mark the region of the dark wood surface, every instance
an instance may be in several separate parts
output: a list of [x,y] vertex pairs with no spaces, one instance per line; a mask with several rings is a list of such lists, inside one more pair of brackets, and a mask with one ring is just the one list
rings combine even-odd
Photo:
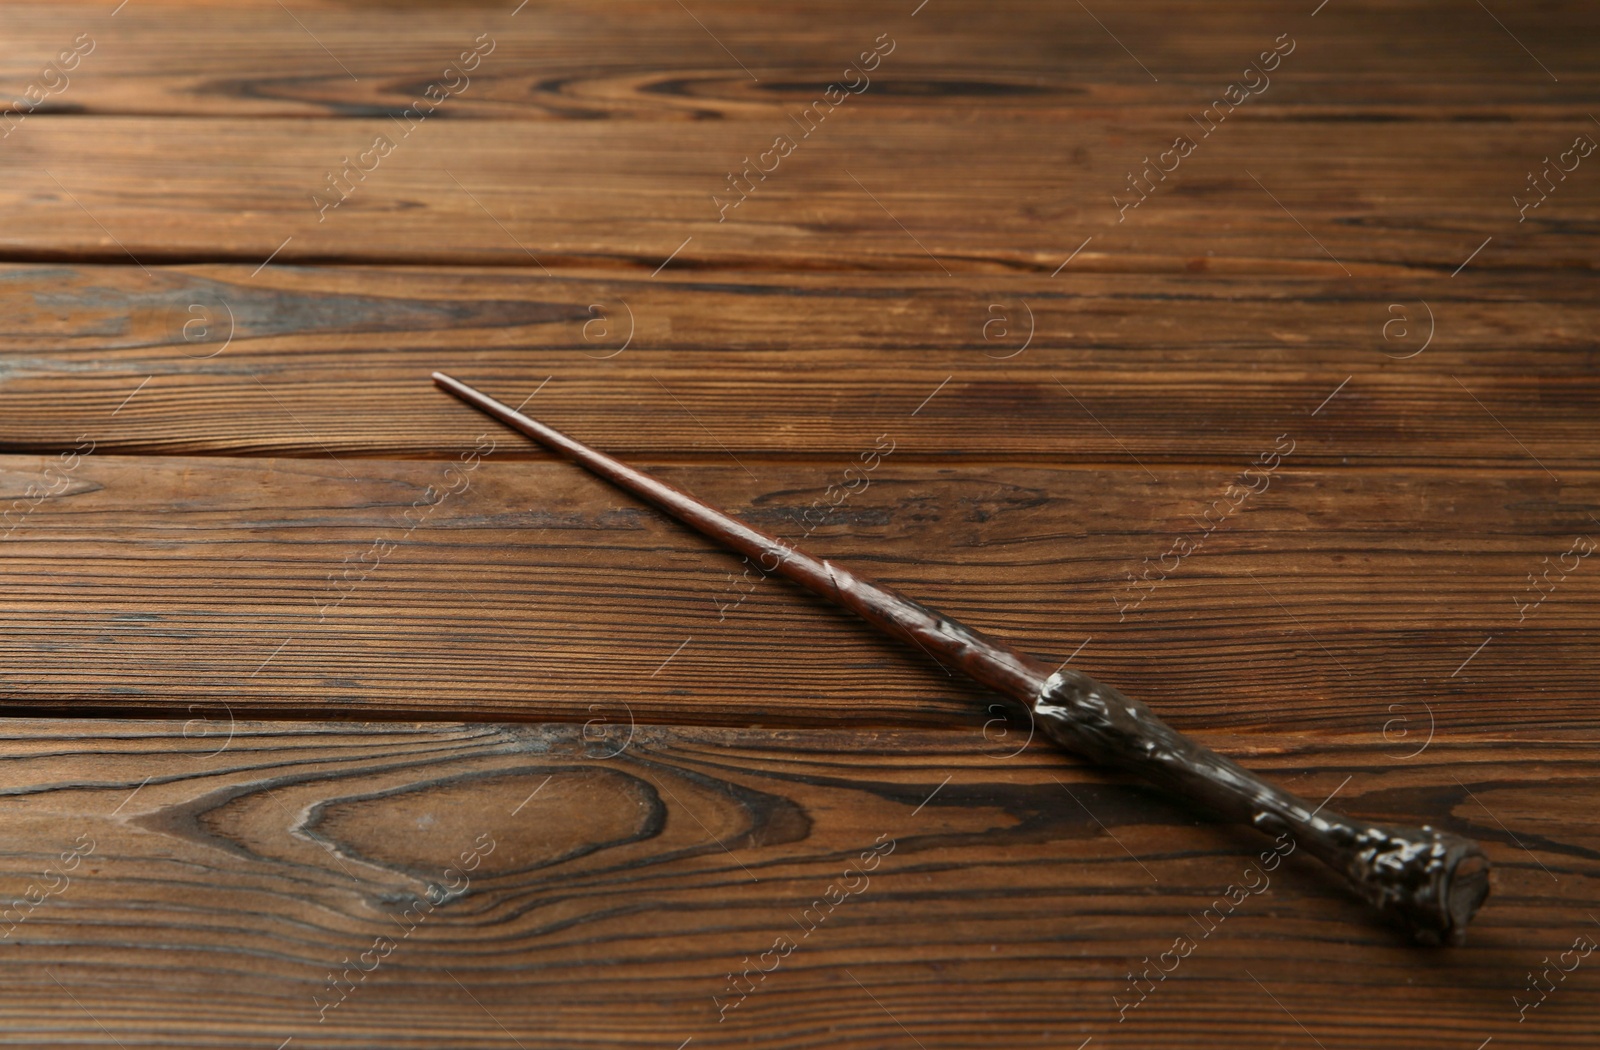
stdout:
[[[692,1045],[1079,1045],[1081,1041],[1176,1046],[1200,1029],[1215,1039],[1295,1047],[1305,1036],[1269,992],[1330,1048],[1396,1040],[1410,1046],[1582,1044],[1587,1007],[1581,985],[1539,1009],[1540,1036],[1519,1040],[1507,992],[1531,963],[1580,932],[1570,921],[1594,897],[1596,837],[1576,799],[1596,786],[1591,744],[1545,734],[1510,751],[1494,735],[1452,734],[1411,760],[1399,760],[1370,735],[1212,733],[1213,741],[1312,796],[1339,792],[1346,805],[1380,818],[1424,811],[1485,841],[1500,861],[1498,894],[1466,948],[1421,952],[1378,925],[1319,868],[1292,855],[1269,875],[1255,870],[1264,843],[1039,747],[1016,749],[973,730],[778,730],[676,727],[228,722],[212,722],[7,720],[6,882],[26,887],[74,845],[93,847],[61,887],[11,932],[11,1019],[97,1045],[109,1030],[125,1045],[441,1046]],[[1184,934],[1200,945],[1119,1027],[1113,994],[1127,1001],[1125,971]],[[319,1022],[327,976],[386,934],[399,944]],[[783,935],[799,944],[721,1022],[714,997]],[[1256,886],[1208,935],[1196,921],[1229,886]],[[471,873],[446,872],[474,844],[490,849]],[[457,888],[435,908],[415,906],[431,885]],[[801,918],[833,886],[834,906]]]
[[[132,2],[8,4],[0,75],[17,101],[0,135],[0,730],[8,770],[0,786],[0,1045],[163,1047],[1298,1047],[1587,1047],[1600,1017],[1600,919],[1596,453],[1600,155],[1585,158],[1528,210],[1527,180],[1583,136],[1599,143],[1595,9],[1576,4],[992,4],[501,3],[485,6]],[[1496,866],[1495,887],[1464,948],[1411,948],[1303,856],[1262,871],[1270,844],[1064,754],[988,711],[990,697],[542,452],[431,388],[440,368],[716,503],[1057,663],[1071,659],[1222,753],[1358,817],[1431,824],[1480,839]],[[895,50],[721,222],[714,197],[882,36]],[[1203,137],[1196,118],[1276,39],[1294,40],[1264,89]],[[481,35],[493,43],[464,88],[404,134],[405,113]],[[312,193],[380,134],[395,148],[321,220]],[[1183,134],[1198,147],[1135,208],[1125,178]],[[895,450],[826,516],[863,451],[886,439]],[[1260,492],[1239,498],[1241,477],[1268,452],[1289,448]],[[1196,945],[1163,981],[1153,968],[1180,936]]]

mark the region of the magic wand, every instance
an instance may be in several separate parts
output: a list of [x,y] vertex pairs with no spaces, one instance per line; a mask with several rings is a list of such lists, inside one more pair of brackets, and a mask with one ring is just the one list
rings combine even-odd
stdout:
[[1285,833],[1344,878],[1358,895],[1423,944],[1464,943],[1466,926],[1489,892],[1489,863],[1481,848],[1470,839],[1424,826],[1416,828],[1358,820],[1310,805],[1169,727],[1144,704],[1074,669],[1054,671],[1024,653],[829,561],[813,558],[665,483],[589,447],[437,371],[432,379],[441,388],[613,483],[653,503],[678,520],[826,600],[850,610],[881,631],[903,640],[1021,706],[1060,745],[1091,760],[1137,775],[1226,818],[1279,837]]

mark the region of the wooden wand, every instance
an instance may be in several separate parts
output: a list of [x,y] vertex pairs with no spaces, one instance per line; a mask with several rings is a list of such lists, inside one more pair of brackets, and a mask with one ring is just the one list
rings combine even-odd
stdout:
[[1092,760],[1141,777],[1225,817],[1278,837],[1285,835],[1343,876],[1359,896],[1422,944],[1464,943],[1466,926],[1489,892],[1489,862],[1476,842],[1442,830],[1381,824],[1345,817],[1286,792],[1169,727],[1144,704],[1076,670],[1055,671],[1007,645],[829,561],[813,558],[669,485],[534,420],[449,376],[435,372],[432,379],[441,388],[613,483],[645,499],[687,525],[826,600],[849,609],[881,631],[905,641],[1016,703],[1060,745]]

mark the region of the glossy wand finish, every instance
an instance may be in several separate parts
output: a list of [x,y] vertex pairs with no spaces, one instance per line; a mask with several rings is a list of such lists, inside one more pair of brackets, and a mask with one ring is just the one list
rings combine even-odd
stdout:
[[765,572],[786,577],[820,597],[847,608],[887,634],[897,637],[1015,702],[1058,744],[1095,761],[1140,776],[1231,820],[1249,824],[1273,836],[1285,835],[1344,877],[1356,893],[1423,944],[1463,943],[1467,924],[1489,892],[1489,862],[1475,842],[1448,832],[1355,820],[1307,803],[1165,725],[1146,705],[1078,671],[1051,668],[1005,644],[827,560],[819,560],[712,507],[682,491],[567,436],[446,375],[435,372],[433,382],[450,393],[615,484],[651,502],[675,518],[755,562]]

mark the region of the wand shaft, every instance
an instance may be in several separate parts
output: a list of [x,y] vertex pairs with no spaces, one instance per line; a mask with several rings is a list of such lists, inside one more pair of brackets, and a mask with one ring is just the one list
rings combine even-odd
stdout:
[[1011,647],[924,606],[891,588],[800,551],[660,480],[565,435],[444,374],[435,372],[432,377],[439,387],[613,483],[652,502],[678,520],[750,559],[764,572],[781,575],[822,598],[848,608],[884,632],[915,645],[940,662],[965,673],[982,684],[1029,707],[1051,674],[1049,668]]

